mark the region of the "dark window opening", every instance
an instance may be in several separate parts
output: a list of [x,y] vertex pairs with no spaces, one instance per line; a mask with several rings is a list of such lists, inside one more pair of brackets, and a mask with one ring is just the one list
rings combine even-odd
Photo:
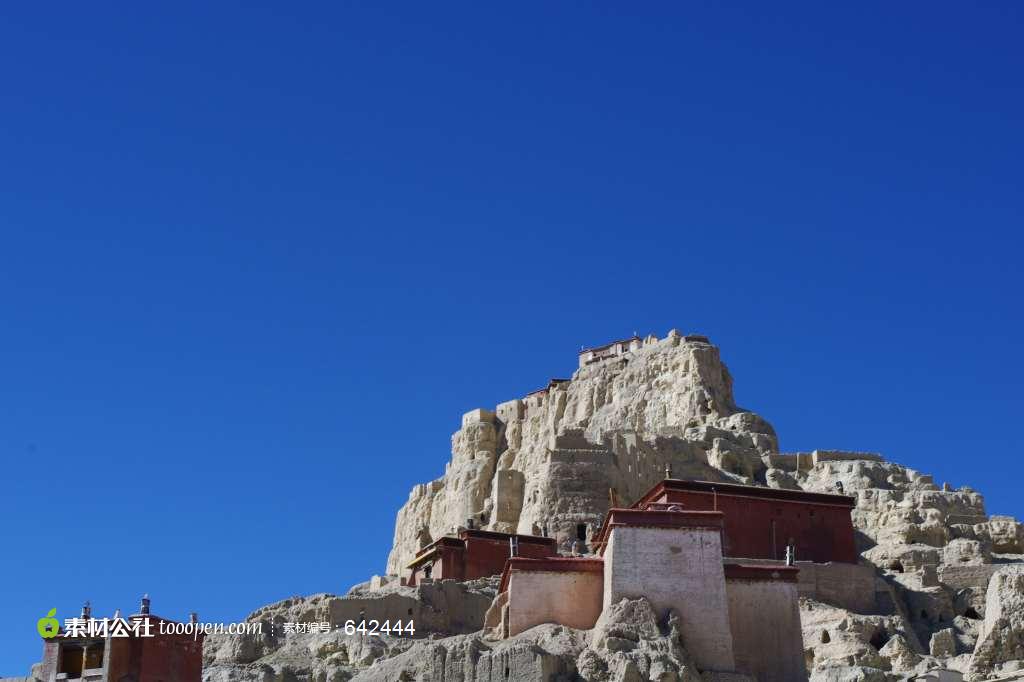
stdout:
[[888,637],[885,631],[877,631],[870,639],[870,644],[877,650],[883,648],[888,641]]
[[576,535],[577,539],[581,541],[585,541],[586,539],[587,526],[584,522],[576,525]]
[[86,647],[72,644],[60,646],[59,663],[57,672],[66,675],[66,679],[80,679],[85,671],[103,668],[104,646],[103,641],[96,641]]
[[972,607],[968,607],[963,614],[965,618],[976,620],[981,620],[982,618],[978,612]]
[[86,653],[84,668],[88,670],[102,668],[103,666],[103,650],[102,645],[96,644],[98,645],[91,646]]
[[893,571],[900,573],[904,573],[904,567],[900,561],[893,561],[889,563],[888,568]]
[[829,634],[827,630],[823,630],[821,633],[820,640],[822,644],[830,643],[831,639]]
[[75,679],[80,678],[83,667],[83,651],[79,648],[68,648],[62,649],[59,672],[66,674],[68,679]]

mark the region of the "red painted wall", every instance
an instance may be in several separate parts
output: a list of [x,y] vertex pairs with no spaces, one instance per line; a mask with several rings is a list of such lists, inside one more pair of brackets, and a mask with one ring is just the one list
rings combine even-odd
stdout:
[[433,560],[424,562],[418,565],[411,571],[407,584],[410,586],[414,586],[427,577],[425,569],[428,563],[431,567],[430,578],[434,580],[451,579],[461,580],[461,570],[462,560],[461,556],[464,551],[464,547],[451,546],[444,544],[439,544],[436,549],[436,556]]
[[158,635],[151,638],[133,638],[133,655],[138,655],[139,680],[159,680],[163,682],[200,682],[202,678],[202,652],[203,634],[195,641],[191,635]]
[[[507,561],[510,557],[510,550],[508,538],[489,538],[468,536],[466,540],[466,550],[463,563],[463,580],[470,580],[482,577],[501,574]],[[546,558],[557,554],[554,538],[548,542],[519,541],[518,556],[526,558]]]
[[[202,650],[204,634],[195,639],[190,635],[159,634],[159,618],[153,617],[152,637],[110,638],[105,652],[110,680],[117,680],[126,675],[132,674],[141,682],[202,682]],[[62,637],[44,641],[43,679],[47,679],[56,672],[59,660],[59,653]]]
[[[785,547],[791,537],[795,542],[797,560],[856,563],[858,559],[855,543],[850,508],[817,503],[729,495],[719,492],[717,496],[717,509],[724,513],[723,555],[729,557],[775,559],[785,559]],[[681,504],[685,510],[702,511],[715,509],[715,494],[702,491],[667,489],[653,501]]]
[[[509,534],[478,530],[460,532],[461,546],[438,541],[436,548],[437,556],[432,560],[431,579],[473,580],[482,577],[501,574],[510,555]],[[542,538],[531,536],[519,536],[518,556],[528,558],[544,558],[558,555],[556,541],[552,538]],[[423,562],[411,571],[407,584],[413,586],[426,577]]]

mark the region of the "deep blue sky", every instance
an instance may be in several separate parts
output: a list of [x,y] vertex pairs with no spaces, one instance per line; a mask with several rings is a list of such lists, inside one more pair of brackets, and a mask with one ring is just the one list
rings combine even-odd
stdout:
[[1021,515],[1021,292],[1024,24],[1020,4],[890,3],[767,5],[716,3],[535,4],[486,9],[478,4],[251,6],[8,5],[0,26],[0,450],[2,462],[0,674],[25,674],[41,650],[34,623],[51,606],[70,617],[87,597],[101,613],[134,608],[141,592],[152,592],[155,612],[180,619],[195,608],[206,621],[236,620],[261,605],[295,594],[343,590],[383,569],[396,511],[413,485],[441,475],[461,413],[521,395],[575,369],[575,350],[634,332],[701,331],[722,347],[740,403],[774,422],[784,449],[867,449],[986,494],[990,512]]

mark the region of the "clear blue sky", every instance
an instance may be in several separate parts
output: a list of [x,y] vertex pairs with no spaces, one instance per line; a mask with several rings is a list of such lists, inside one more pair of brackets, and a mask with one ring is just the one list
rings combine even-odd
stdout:
[[65,618],[90,598],[99,612],[133,608],[146,590],[161,615],[226,622],[293,593],[340,592],[384,568],[396,511],[413,485],[441,475],[462,412],[521,395],[573,370],[579,345],[677,327],[710,335],[734,373],[738,400],[775,423],[783,449],[867,449],[986,494],[990,512],[1024,515],[1021,493],[1021,292],[1024,24],[1020,3],[739,4],[715,3],[538,3],[489,9],[473,3],[275,5],[7,5],[0,27],[0,321],[0,450],[2,461],[0,674],[24,674],[41,653],[34,622],[53,606]]

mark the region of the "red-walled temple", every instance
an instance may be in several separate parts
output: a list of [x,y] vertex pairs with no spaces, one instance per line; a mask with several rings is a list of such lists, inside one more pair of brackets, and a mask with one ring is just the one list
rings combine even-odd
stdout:
[[719,483],[665,479],[629,508],[611,507],[592,543],[598,557],[527,559],[517,557],[507,560],[497,596],[486,614],[484,626],[491,637],[509,638],[543,623],[555,623],[581,630],[591,629],[613,604],[643,596],[657,614],[674,613],[688,652],[700,670],[742,675],[765,682],[788,682],[807,679],[798,600],[800,592],[798,557],[807,567],[820,562],[851,562],[856,560],[850,511],[854,505],[850,497]]
[[653,488],[631,507],[638,509],[679,507],[685,511],[719,511],[724,513],[723,555],[727,557],[784,560],[788,544],[793,546],[796,560],[824,563],[829,562],[858,563],[851,513],[856,501],[849,496],[711,482],[666,479]]
[[[722,518],[722,555],[728,558],[784,561],[787,557],[787,547],[792,553],[792,560],[822,563],[835,562],[856,564],[858,559],[851,516],[856,500],[850,496],[714,482],[667,479],[655,486],[629,508],[633,511],[721,512]],[[457,536],[445,536],[422,549],[409,565],[405,584],[414,586],[423,579],[451,579],[463,581],[502,573],[510,556],[532,559],[543,559],[558,556],[556,539],[461,528]],[[595,536],[595,551],[599,549],[617,510],[610,510],[603,527]]]
[[[82,636],[65,637],[64,632],[45,640],[42,665],[42,682],[55,682],[74,679],[84,682],[120,682],[124,680],[171,682],[202,682],[202,653],[204,634],[160,634],[160,623],[176,623],[161,617],[150,615],[149,598],[143,598],[141,612],[126,618],[128,623],[148,619],[152,636],[131,635],[126,637]],[[92,618],[87,604],[81,616],[86,620]]]
[[517,535],[480,530],[461,529],[457,537],[445,536],[422,549],[408,567],[407,585],[414,586],[423,579],[452,579],[462,581],[501,574],[514,546],[516,556],[531,558],[543,558],[557,556],[557,544],[554,538],[525,535]]

